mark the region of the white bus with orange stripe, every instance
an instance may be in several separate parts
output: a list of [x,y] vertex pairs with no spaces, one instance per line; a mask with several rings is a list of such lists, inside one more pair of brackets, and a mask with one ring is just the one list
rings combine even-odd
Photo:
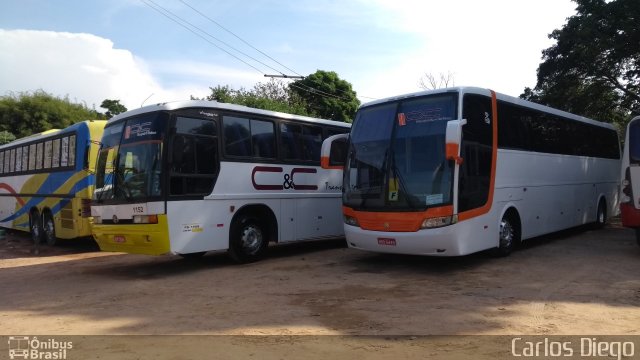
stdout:
[[627,126],[622,163],[622,191],[620,208],[621,214],[622,226],[629,227],[635,229],[636,240],[640,246],[640,116],[632,119]]
[[233,258],[241,262],[252,261],[262,257],[270,241],[280,243],[319,239],[340,238],[344,236],[340,211],[342,180],[342,167],[326,170],[319,165],[322,141],[329,136],[349,132],[350,124],[208,101],[188,101],[153,105],[121,114],[109,120],[104,132],[96,172],[96,190],[91,210],[94,218],[93,235],[102,250],[146,254],[177,254],[187,256],[201,255],[208,251],[228,251]]
[[[493,248],[498,255],[507,255],[522,240],[588,223],[604,225],[609,215],[614,213],[618,203],[620,152],[618,136],[613,126],[480,88],[460,87],[410,94],[367,103],[359,109],[350,134],[344,175],[343,210],[347,243],[352,248],[378,252],[445,256],[462,255]],[[327,140],[323,147],[324,164],[329,166],[332,159],[330,152],[333,138]]]

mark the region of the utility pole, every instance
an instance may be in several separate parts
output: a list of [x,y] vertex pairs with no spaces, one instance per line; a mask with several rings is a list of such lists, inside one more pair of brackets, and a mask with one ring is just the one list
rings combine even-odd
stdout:
[[283,78],[300,79],[304,79],[304,76],[298,76],[282,74],[276,75],[271,75],[265,74],[264,77],[277,78]]

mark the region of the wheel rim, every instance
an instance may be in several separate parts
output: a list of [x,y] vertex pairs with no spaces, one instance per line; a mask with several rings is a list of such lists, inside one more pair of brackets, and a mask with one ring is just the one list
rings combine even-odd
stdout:
[[246,253],[250,254],[254,254],[259,251],[262,245],[263,241],[263,236],[262,232],[259,227],[253,225],[249,225],[244,227],[241,234],[241,239],[242,247]]
[[512,226],[507,219],[503,219],[500,224],[500,247],[503,248],[508,248],[512,245],[514,237],[514,230]]

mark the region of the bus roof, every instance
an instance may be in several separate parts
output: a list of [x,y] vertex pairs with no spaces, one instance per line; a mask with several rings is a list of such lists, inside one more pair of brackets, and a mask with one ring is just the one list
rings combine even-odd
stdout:
[[71,125],[66,128],[62,129],[51,129],[24,137],[15,140],[11,142],[6,144],[0,145],[0,149],[6,148],[21,144],[35,140],[40,139],[56,136],[57,134],[69,131],[73,131],[84,124],[95,123],[99,123],[101,122],[106,123],[106,120],[83,120],[85,121],[80,121]]
[[324,119],[319,119],[310,117],[291,114],[267,110],[253,108],[235,104],[221,103],[216,101],[196,100],[191,100],[187,101],[182,101],[162,103],[147,106],[125,112],[114,117],[109,120],[108,124],[133,116],[156,111],[168,111],[180,109],[197,108],[202,108],[217,109],[252,113],[260,115],[271,116],[287,119],[343,127],[351,127],[350,123]]
[[[617,129],[612,124],[599,121],[588,118],[550,107],[546,106],[522,99],[496,92],[496,99],[517,105],[542,111],[578,121],[580,121],[594,125],[613,129]],[[409,93],[377,100],[366,103],[359,107],[364,108],[375,105],[390,102],[428,95],[443,93],[471,93],[489,96],[491,95],[491,90],[486,88],[461,86],[455,87]]]

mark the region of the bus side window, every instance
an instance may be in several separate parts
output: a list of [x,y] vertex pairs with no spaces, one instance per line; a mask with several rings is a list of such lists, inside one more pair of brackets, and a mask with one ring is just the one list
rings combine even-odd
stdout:
[[224,116],[223,122],[225,139],[225,154],[233,156],[251,156],[252,152],[251,145],[251,139],[250,120],[245,118],[240,118],[228,116]]
[[284,123],[280,123],[280,132],[282,147],[281,146],[283,159],[288,160],[292,160],[301,159],[300,152],[299,139],[301,135],[301,129],[299,125],[295,125]]
[[312,126],[303,126],[302,129],[301,143],[302,147],[303,160],[314,161],[320,161],[320,155],[322,143],[322,129],[318,127]]

